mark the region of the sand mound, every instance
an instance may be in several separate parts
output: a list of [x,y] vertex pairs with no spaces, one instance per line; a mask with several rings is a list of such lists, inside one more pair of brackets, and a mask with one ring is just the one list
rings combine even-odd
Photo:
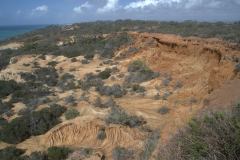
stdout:
[[[122,146],[126,147],[140,150],[143,146],[143,142],[145,138],[145,135],[137,129],[133,129],[128,127],[114,125],[105,127],[102,123],[97,121],[85,122],[78,121],[78,118],[73,122],[67,123],[55,128],[50,131],[45,135],[45,140],[42,142],[48,146],[60,146],[65,145],[79,147],[77,146],[88,147],[104,151],[107,155],[111,154],[112,149],[113,149],[117,146]],[[103,140],[99,140],[97,137],[100,129],[105,128],[106,138]]]

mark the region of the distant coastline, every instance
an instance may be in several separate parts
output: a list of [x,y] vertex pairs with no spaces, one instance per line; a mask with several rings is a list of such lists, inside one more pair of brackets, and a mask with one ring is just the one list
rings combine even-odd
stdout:
[[24,25],[20,26],[0,26],[0,41],[6,40],[13,37],[29,32],[33,31],[34,30],[46,27],[48,25]]

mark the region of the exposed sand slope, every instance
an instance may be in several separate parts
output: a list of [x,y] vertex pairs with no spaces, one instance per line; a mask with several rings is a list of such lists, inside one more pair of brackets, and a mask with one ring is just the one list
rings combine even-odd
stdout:
[[11,49],[15,50],[23,46],[23,44],[18,42],[14,42],[16,43],[11,43],[4,45],[0,46],[0,50]]
[[[71,60],[65,57],[47,56],[46,60],[41,60],[36,57],[19,57],[18,63],[9,65],[7,69],[1,72],[0,77],[10,72],[16,74],[23,71],[32,71],[31,66],[23,68],[22,64],[27,63],[31,63],[31,60],[39,62],[40,66],[45,66],[48,62],[53,60],[59,62],[55,68],[59,71],[62,67],[62,73],[73,73],[78,80],[83,78],[86,73],[96,73],[96,70],[103,70],[108,67],[113,67],[117,66],[119,73],[114,74],[115,79],[104,80],[106,85],[124,83],[124,77],[117,76],[121,74],[127,75],[127,67],[130,62],[139,59],[143,60],[151,69],[161,73],[160,77],[140,84],[146,88],[145,95],[129,93],[123,97],[114,100],[128,113],[144,117],[149,128],[153,129],[157,129],[161,131],[161,136],[159,143],[166,143],[177,130],[185,125],[193,116],[201,111],[204,107],[225,106],[235,102],[240,99],[240,85],[239,76],[234,73],[235,64],[240,61],[240,50],[233,44],[226,43],[222,41],[214,39],[184,38],[178,36],[161,34],[137,33],[129,33],[136,39],[132,45],[123,47],[117,51],[113,60],[118,64],[101,64],[102,60],[97,57],[88,64],[82,64],[79,62],[71,62]],[[88,102],[78,102],[76,109],[80,111],[80,117],[70,121],[66,121],[56,126],[45,134],[40,136],[32,137],[18,145],[18,147],[27,149],[29,153],[33,151],[46,149],[46,147],[57,145],[67,145],[75,148],[84,147],[89,147],[97,149],[103,152],[110,159],[112,151],[116,146],[122,146],[127,148],[131,148],[140,152],[143,150],[143,146],[147,133],[142,130],[118,125],[106,125],[103,121],[104,117],[109,113],[109,109],[100,109],[93,106],[95,98],[100,96],[94,89],[86,93],[89,98]],[[78,99],[83,92],[79,89],[66,92],[56,92],[59,103],[64,105],[65,104],[61,101],[71,93]],[[98,130],[104,126],[106,133],[106,139],[102,141],[96,139]],[[168,114],[163,115],[157,112],[163,106],[167,106],[170,110]],[[158,92],[161,97],[166,93],[170,94],[167,99],[160,99],[156,100],[154,97]],[[164,79],[170,75],[172,79],[168,85],[164,85]],[[137,52],[133,53],[127,52],[130,47],[137,48]],[[178,82],[182,83],[182,87],[176,88]],[[83,57],[76,57],[80,61]],[[103,100],[108,97],[101,96]],[[14,76],[8,78],[16,79]],[[206,105],[207,100],[209,101]]]

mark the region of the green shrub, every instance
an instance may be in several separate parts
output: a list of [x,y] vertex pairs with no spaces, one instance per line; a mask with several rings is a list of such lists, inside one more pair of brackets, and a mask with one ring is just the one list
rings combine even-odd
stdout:
[[105,103],[104,105],[100,97],[97,97],[94,103],[94,106],[100,108],[107,108],[107,106],[105,106]]
[[136,60],[134,61],[133,62],[129,64],[128,69],[129,75],[125,78],[125,82],[130,83],[139,83],[151,80],[158,77],[160,73],[154,72],[142,61],[140,60]]
[[79,82],[75,80],[75,79],[74,75],[67,73],[65,73],[65,74],[61,76],[59,82],[58,80],[57,86],[63,90],[70,90],[75,89],[80,87],[79,84]]
[[134,92],[141,93],[145,92],[145,88],[144,87],[139,85],[140,84],[133,84],[132,87],[132,89]]
[[86,90],[88,90],[92,87],[99,87],[104,85],[104,83],[101,78],[100,78],[92,73],[88,73],[90,74],[86,74],[83,79],[80,83],[81,89]]
[[53,61],[50,62],[46,65],[52,66],[50,67],[55,67],[58,63],[59,62]]
[[0,139],[5,142],[13,144],[16,144],[23,141],[33,135],[40,135],[45,133],[54,126],[59,123],[58,117],[66,110],[64,108],[59,106],[54,106],[56,107],[45,108],[39,111],[29,112],[28,112],[24,115],[20,117],[17,117],[7,124],[3,125],[3,126],[0,130]]
[[34,153],[30,153],[32,154],[28,156],[24,159],[22,160],[48,160],[48,157],[46,153],[42,152],[32,152]]
[[51,67],[46,67],[44,68],[40,68],[34,71],[34,73],[36,76],[36,80],[44,84],[47,84],[49,86],[55,86],[57,84],[58,80],[58,74],[55,68]]
[[108,79],[111,75],[111,71],[112,73],[111,69],[108,68],[98,74],[98,76],[102,79]]
[[7,102],[2,102],[0,99],[0,115],[3,114],[7,114],[7,113],[12,111],[10,110],[14,107],[11,103]]
[[115,98],[119,98],[125,95],[126,94],[126,90],[118,84],[115,84],[111,86],[99,86],[95,89],[102,95],[110,96],[114,96]]
[[22,49],[25,51],[35,51],[37,49],[38,45],[39,44],[34,42],[32,43],[28,43],[24,44],[24,47]]
[[112,153],[112,159],[115,160],[133,160],[134,158],[134,154],[133,150],[131,150],[121,147],[118,147],[114,148],[114,149]]
[[154,97],[155,100],[160,100],[161,97],[159,93],[157,93]]
[[73,119],[79,116],[81,114],[75,109],[68,109],[64,114],[66,119],[69,120],[69,119]]
[[20,156],[26,151],[20,150],[22,149],[18,149],[15,147],[6,147],[8,148],[1,149],[0,152],[0,160],[21,160]]
[[126,112],[117,106],[115,106],[111,108],[111,111],[107,118],[104,120],[108,123],[118,124],[125,125],[126,125],[130,127],[137,127],[143,125],[145,122],[143,118],[141,117],[139,117],[132,115],[127,114]]
[[235,72],[238,73],[240,72],[240,63],[238,63],[235,67]]
[[188,127],[178,133],[171,141],[167,147],[159,152],[159,159],[175,159],[179,160],[184,159],[218,159],[235,160],[239,159],[240,155],[240,126],[239,128],[240,120],[240,108],[236,107],[230,112],[218,112],[210,113],[204,116],[196,118],[190,121]]
[[63,147],[52,147],[48,148],[47,154],[48,156],[48,160],[65,160],[70,153],[72,152],[69,148]]
[[169,113],[170,109],[168,107],[164,106],[162,107],[158,110],[158,114],[159,113],[163,115]]
[[10,102],[13,103],[21,102],[25,104],[30,107],[34,107],[33,108],[41,104],[48,102],[49,100],[46,96],[50,94],[49,88],[40,83],[30,82],[24,82],[26,83],[20,84],[21,88],[17,90],[15,90],[11,97],[11,98]]
[[158,141],[160,137],[160,132],[158,130],[154,130],[156,131],[153,131],[145,141],[144,145],[144,149],[142,153],[140,155],[140,160],[148,160],[151,156],[152,153],[156,147],[158,143]]
[[128,65],[128,72],[138,72],[138,71],[142,72],[146,72],[150,71],[150,70],[143,61],[139,60],[136,60],[132,62]]
[[0,98],[2,98],[9,95],[15,91],[19,89],[20,89],[20,87],[18,83],[13,80],[8,81],[0,80]]
[[0,139],[4,142],[10,143],[12,144],[16,144],[23,141],[31,136],[30,129],[30,123],[29,118],[25,118],[20,117],[13,119],[11,122],[5,125],[1,128],[0,137]]
[[98,132],[97,137],[97,139],[102,140],[103,140],[107,137],[106,136],[105,128],[101,128]]

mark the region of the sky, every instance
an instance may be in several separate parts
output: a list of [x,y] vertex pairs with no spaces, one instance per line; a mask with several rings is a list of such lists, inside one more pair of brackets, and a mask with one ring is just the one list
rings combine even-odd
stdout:
[[10,25],[43,24],[67,24],[79,22],[102,20],[133,19],[166,21],[182,21],[186,20],[209,21],[240,21],[240,0],[0,0],[0,25]]

